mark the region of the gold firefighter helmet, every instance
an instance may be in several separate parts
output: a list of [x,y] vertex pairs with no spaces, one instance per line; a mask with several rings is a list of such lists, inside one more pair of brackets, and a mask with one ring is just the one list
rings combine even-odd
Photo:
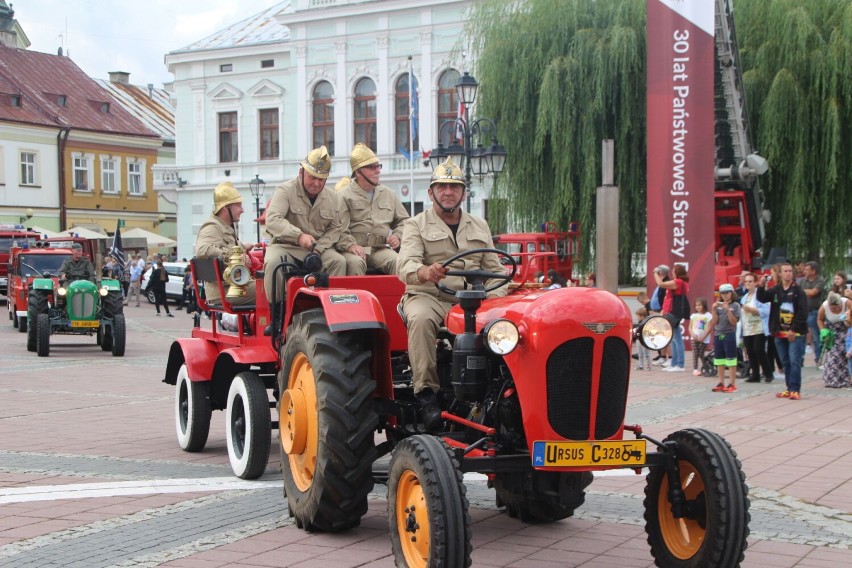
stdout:
[[234,187],[231,181],[226,181],[217,185],[214,191],[214,214],[218,213],[223,207],[231,204],[242,203],[243,200],[241,194]]
[[464,177],[460,168],[452,162],[452,157],[448,157],[445,162],[438,165],[433,172],[431,178],[430,188],[434,185],[439,183],[456,184],[465,185]]
[[335,184],[334,189],[337,193],[340,191],[351,183],[351,179],[348,177],[344,176]]
[[373,151],[369,147],[364,144],[359,142],[354,146],[350,156],[350,163],[352,173],[363,167],[378,163],[379,159]]
[[332,162],[327,149],[324,145],[318,148],[313,149],[301,163],[302,168],[315,178],[326,179],[329,177]]

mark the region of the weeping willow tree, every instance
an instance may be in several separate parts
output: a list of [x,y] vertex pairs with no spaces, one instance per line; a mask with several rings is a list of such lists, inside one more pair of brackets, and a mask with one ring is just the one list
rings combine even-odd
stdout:
[[[595,189],[601,182],[601,139],[614,138],[616,183],[621,187],[619,254],[619,280],[629,280],[632,252],[644,251],[646,218],[645,168],[646,94],[645,0],[484,0],[475,7],[468,24],[469,37],[473,38],[475,73],[481,85],[477,114],[495,118],[510,156],[489,210],[516,229],[530,229],[549,219],[563,226],[578,219],[584,232],[582,259],[588,267],[594,234]],[[839,266],[848,248],[852,225],[852,201],[844,195],[852,185],[852,0],[735,0],[735,17],[754,147],[769,160],[770,172],[760,180],[773,221],[767,225],[767,246],[785,247],[795,258],[823,258],[827,266]]]
[[516,3],[497,0],[478,4],[470,20],[470,37],[475,38],[476,76],[482,86],[477,100],[478,114],[494,118],[500,129],[500,140],[507,148],[509,157],[495,194],[506,207],[503,213],[513,229],[530,229],[549,219],[564,227],[571,221],[579,221],[582,232],[581,269],[591,265],[590,247],[594,240],[595,190],[601,183],[601,140],[614,138],[616,182],[621,189],[619,256],[620,282],[630,278],[631,253],[645,248],[645,0],[538,0]]
[[795,0],[739,0],[734,3],[739,48],[743,63],[745,88],[750,111],[755,147],[769,160],[770,170],[760,182],[766,196],[766,207],[772,211],[772,221],[767,227],[767,245],[786,247],[789,257],[807,259],[822,259],[828,268],[841,268],[849,249],[852,232],[852,99],[852,2],[848,0],[821,0],[817,2],[802,2]]

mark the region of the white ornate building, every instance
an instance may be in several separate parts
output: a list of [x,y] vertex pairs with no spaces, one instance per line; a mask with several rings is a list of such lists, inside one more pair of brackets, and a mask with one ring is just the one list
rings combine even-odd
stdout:
[[[471,0],[295,0],[283,2],[185,48],[166,54],[165,62],[174,76],[174,97],[176,105],[176,165],[155,168],[155,187],[177,205],[178,257],[192,257],[197,230],[212,211],[212,189],[227,177],[242,191],[246,205],[240,237],[252,242],[256,239],[255,204],[248,183],[258,175],[267,185],[259,206],[261,211],[278,184],[296,176],[299,162],[312,148],[326,143],[335,157],[329,186],[350,173],[348,155],[355,142],[365,142],[377,152],[384,166],[382,182],[397,191],[404,203],[418,212],[428,200],[426,192],[430,170],[421,157],[410,161],[405,155],[409,150],[409,66],[416,77],[419,115],[415,152],[437,146],[439,125],[455,118],[459,103],[454,86],[466,66],[462,56],[465,44],[462,32]],[[482,214],[481,192],[476,181],[472,212]],[[444,139],[452,128],[443,128]]]

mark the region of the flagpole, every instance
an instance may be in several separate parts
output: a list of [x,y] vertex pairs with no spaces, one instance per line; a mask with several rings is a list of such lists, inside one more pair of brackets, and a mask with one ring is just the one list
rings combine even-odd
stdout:
[[414,176],[414,167],[415,151],[413,147],[414,135],[413,131],[414,113],[414,107],[413,102],[415,93],[413,81],[414,77],[413,70],[412,56],[408,56],[409,64],[409,144],[410,178],[409,190],[410,202],[410,215],[412,218],[415,214],[415,199]]

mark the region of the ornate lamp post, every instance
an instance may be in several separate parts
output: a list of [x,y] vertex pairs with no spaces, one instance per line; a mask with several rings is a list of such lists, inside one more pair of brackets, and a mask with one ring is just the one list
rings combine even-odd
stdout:
[[[260,200],[263,195],[266,183],[256,174],[255,178],[249,182],[250,191],[256,202],[256,218],[260,217],[259,206]],[[257,237],[256,242],[260,243],[260,222],[256,220]]]
[[[439,145],[432,150],[429,158],[431,169],[435,168],[450,155],[465,173],[465,181],[467,190],[467,211],[470,212],[472,194],[471,189],[472,175],[476,175],[480,180],[489,173],[497,175],[503,172],[508,151],[498,141],[496,135],[496,123],[488,118],[469,119],[469,109],[473,105],[478,87],[478,82],[467,71],[456,84],[457,93],[464,108],[464,116],[444,122],[439,128]],[[446,149],[441,141],[444,127],[453,126],[462,132],[461,145],[455,139]],[[482,146],[482,138],[491,133],[491,144],[487,147]],[[472,141],[474,137],[478,137],[478,144],[474,149]]]

